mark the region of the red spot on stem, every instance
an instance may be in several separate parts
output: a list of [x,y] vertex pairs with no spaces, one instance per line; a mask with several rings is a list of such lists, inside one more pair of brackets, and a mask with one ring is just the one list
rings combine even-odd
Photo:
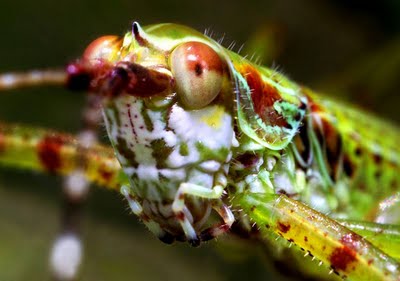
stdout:
[[60,169],[62,165],[62,163],[60,155],[60,151],[62,147],[66,140],[61,136],[55,135],[51,135],[53,136],[48,136],[44,137],[42,141],[40,141],[37,147],[37,153],[43,167],[50,172],[54,172]]

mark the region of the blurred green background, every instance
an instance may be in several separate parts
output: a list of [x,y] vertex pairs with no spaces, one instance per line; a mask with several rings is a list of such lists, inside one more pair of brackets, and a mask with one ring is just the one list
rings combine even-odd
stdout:
[[[261,41],[269,47],[258,51],[268,65],[273,65],[299,82],[355,103],[395,122],[400,121],[399,109],[400,63],[400,2],[396,0],[371,1],[321,0],[217,1],[213,0],[189,1],[78,0],[60,1],[43,0],[27,1],[1,0],[0,5],[0,72],[64,66],[69,61],[79,57],[86,45],[99,36],[107,34],[122,34],[130,29],[131,22],[136,19],[143,25],[164,22],[177,22],[201,30],[208,28],[214,31],[215,39],[225,35],[225,46],[235,40],[237,47],[246,42],[245,50],[251,55]],[[267,280],[271,267],[252,245],[236,245],[235,241],[211,242],[198,249],[179,244],[167,247],[153,237],[134,217],[129,215],[125,204],[118,195],[98,188],[93,188],[84,210],[83,229],[85,256],[81,272],[81,280]],[[59,217],[61,209],[60,178],[4,168],[0,172],[0,281],[50,280],[47,264],[49,250],[59,228]],[[76,133],[79,127],[80,113],[84,99],[61,89],[48,87],[38,89],[15,91],[0,96],[0,119]]]

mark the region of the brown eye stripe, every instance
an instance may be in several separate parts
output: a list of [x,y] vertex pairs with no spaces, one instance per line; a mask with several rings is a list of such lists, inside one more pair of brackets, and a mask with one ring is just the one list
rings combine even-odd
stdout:
[[212,48],[207,45],[203,43],[197,42],[189,42],[184,44],[184,54],[186,58],[186,65],[188,70],[194,72],[197,76],[201,76],[205,70],[210,71],[215,71],[219,73],[223,73],[223,64],[220,57],[218,55]]

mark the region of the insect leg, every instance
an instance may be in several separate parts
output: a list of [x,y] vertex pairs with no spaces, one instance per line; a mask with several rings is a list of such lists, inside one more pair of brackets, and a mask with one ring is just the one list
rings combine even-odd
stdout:
[[218,199],[222,196],[224,189],[221,185],[216,185],[211,189],[198,185],[190,183],[182,183],[179,188],[176,194],[172,207],[173,212],[175,213],[181,225],[186,237],[190,243],[194,246],[199,245],[200,241],[192,224],[189,220],[186,213],[185,196],[189,195],[201,198],[210,199]]
[[400,273],[400,266],[395,259],[391,258],[373,245],[361,236],[353,232],[332,219],[306,206],[300,202],[291,199],[284,195],[253,193],[248,193],[238,196],[233,201],[234,205],[240,207],[244,210],[251,220],[255,222],[261,233],[267,233],[267,236],[272,231],[298,246],[318,259],[324,264],[330,267],[335,273],[352,280],[397,280]]
[[[63,192],[63,199],[64,203],[61,217],[62,225],[60,232],[54,243],[51,254],[51,268],[54,275],[57,280],[73,280],[76,278],[83,253],[81,245],[81,226],[82,206],[85,202],[89,189],[89,182],[84,176],[84,167],[85,163],[84,159],[80,159],[75,169],[68,175],[64,177]],[[84,149],[90,147],[97,143],[97,129],[101,119],[100,106],[100,99],[96,96],[87,96],[87,101],[85,109],[83,111],[83,120],[82,118],[83,127],[81,131],[78,135],[78,140]],[[74,239],[69,242],[63,242],[66,237],[71,237]],[[59,243],[63,243],[60,247]]]
[[125,198],[128,202],[128,204],[132,212],[141,219],[148,229],[153,233],[163,242],[167,244],[172,244],[175,240],[175,238],[170,234],[164,231],[159,224],[152,220],[149,220],[144,217],[143,213],[143,209],[141,205],[129,192],[130,188],[126,185],[122,185],[120,191],[121,193]]
[[203,241],[207,241],[212,239],[222,234],[227,232],[231,227],[235,220],[235,218],[232,212],[229,207],[224,204],[216,204],[212,207],[216,210],[223,220],[223,223],[218,224],[211,227],[201,232],[200,236],[200,240]]
[[400,261],[400,225],[389,224],[385,224],[370,222],[359,221],[345,220],[338,220],[340,224],[348,228],[358,234],[364,237],[375,246],[398,261]]

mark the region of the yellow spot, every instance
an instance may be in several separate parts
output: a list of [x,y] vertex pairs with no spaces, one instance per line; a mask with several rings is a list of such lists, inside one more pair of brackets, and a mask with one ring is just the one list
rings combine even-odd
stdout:
[[225,112],[224,108],[220,106],[215,106],[211,108],[209,109],[211,110],[206,111],[204,115],[200,120],[208,125],[208,126],[213,128],[216,129],[220,128],[222,124],[222,120]]

